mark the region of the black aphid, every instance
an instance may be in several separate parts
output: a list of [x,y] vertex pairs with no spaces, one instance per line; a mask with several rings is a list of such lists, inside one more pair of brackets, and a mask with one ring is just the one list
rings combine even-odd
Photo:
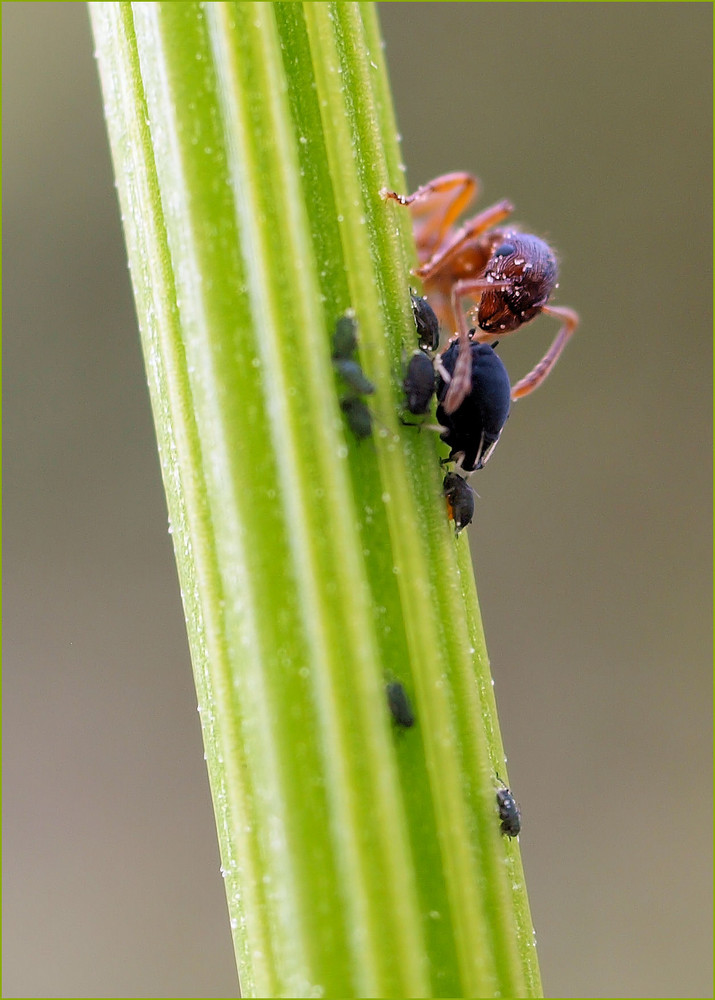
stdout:
[[340,400],[340,406],[347,419],[349,425],[355,436],[361,439],[369,437],[372,432],[372,416],[368,407],[364,400],[356,396],[346,396]]
[[499,812],[499,817],[501,821],[501,832],[505,835],[511,838],[517,837],[520,833],[521,825],[520,818],[521,816],[519,808],[509,788],[505,786],[497,790],[496,795]]
[[406,728],[410,728],[414,725],[415,719],[413,711],[407,695],[402,684],[398,681],[391,681],[386,686],[386,693],[389,708],[396,724]]
[[372,415],[362,397],[375,393],[375,387],[365,375],[360,365],[353,357],[357,347],[357,323],[352,313],[346,313],[337,320],[333,337],[332,358],[334,367],[350,391],[340,398],[340,406],[354,434],[361,439],[370,436],[372,432]]
[[445,477],[443,483],[443,492],[447,501],[449,516],[455,523],[455,534],[458,534],[472,521],[475,509],[474,492],[465,479],[454,472],[450,472]]
[[375,387],[367,378],[358,362],[340,358],[333,359],[333,363],[335,368],[345,382],[356,393],[360,395],[370,395],[375,393]]
[[[496,445],[509,414],[511,390],[508,374],[503,363],[491,346],[471,341],[470,346],[472,364],[471,389],[468,395],[453,413],[447,413],[443,405],[450,383],[437,373],[436,388],[439,405],[437,409],[437,420],[445,429],[440,436],[451,448],[450,457],[459,461],[462,469],[468,473],[482,468],[488,460]],[[459,342],[455,341],[440,357],[441,365],[450,377],[453,373],[459,351]]]
[[403,383],[405,394],[405,408],[414,415],[422,415],[428,412],[430,402],[435,390],[435,383],[436,379],[433,362],[423,350],[414,353],[410,360]]
[[418,342],[421,349],[429,351],[436,351],[439,345],[439,323],[436,315],[426,299],[417,295],[414,291],[410,290],[413,314],[418,336]]
[[346,313],[337,320],[333,338],[333,346],[332,355],[334,362],[340,359],[347,360],[351,359],[357,347],[357,322],[352,313]]

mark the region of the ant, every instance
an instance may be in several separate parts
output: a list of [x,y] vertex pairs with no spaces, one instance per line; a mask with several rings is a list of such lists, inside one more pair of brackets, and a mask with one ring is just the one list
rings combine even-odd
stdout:
[[[499,226],[513,211],[511,202],[504,200],[482,211],[456,230],[454,225],[459,215],[476,196],[479,186],[477,178],[467,172],[455,172],[438,177],[406,197],[384,188],[379,193],[386,200],[391,199],[411,208],[415,239],[420,265],[414,273],[421,279],[441,320],[457,330],[460,347],[458,359],[444,404],[447,413],[454,413],[469,394],[471,386],[471,355],[468,316],[475,316],[480,332],[475,340],[485,342],[512,332],[541,313],[556,317],[563,323],[551,346],[538,364],[511,389],[511,398],[517,399],[527,395],[540,385],[548,375],[579,323],[578,314],[566,307],[546,305],[557,283],[558,268],[555,255],[543,239]],[[461,307],[464,298],[477,302],[464,313]]]

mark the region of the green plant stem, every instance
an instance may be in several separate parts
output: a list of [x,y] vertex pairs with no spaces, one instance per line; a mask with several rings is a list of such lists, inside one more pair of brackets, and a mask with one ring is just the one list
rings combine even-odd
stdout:
[[[378,198],[381,186],[402,187],[394,120],[373,6],[353,3],[95,3],[90,6],[191,649],[242,993],[246,996],[539,996],[538,970],[517,845],[499,836],[494,773],[506,774],[466,538],[455,539],[445,516],[435,437],[400,426],[401,353],[415,342],[408,291],[412,251],[408,214]],[[355,441],[341,414],[329,343],[336,319],[350,306],[359,320],[361,364],[374,384],[375,434],[366,442]],[[393,730],[383,687],[393,677],[401,680],[413,699],[418,724],[406,733]]]

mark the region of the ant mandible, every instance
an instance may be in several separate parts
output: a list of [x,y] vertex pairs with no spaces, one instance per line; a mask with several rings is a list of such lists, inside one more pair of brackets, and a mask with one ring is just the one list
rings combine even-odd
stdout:
[[[538,364],[512,388],[511,397],[516,399],[526,396],[540,385],[551,371],[579,322],[578,314],[566,307],[546,304],[557,283],[557,260],[551,248],[538,237],[499,226],[514,211],[511,202],[504,200],[479,213],[458,229],[452,228],[459,215],[475,197],[479,187],[477,179],[464,171],[439,176],[407,197],[383,188],[379,195],[410,207],[420,267],[414,272],[422,281],[431,303],[441,321],[458,331],[460,346],[458,359],[444,403],[446,413],[454,413],[469,394],[471,387],[470,315],[475,317],[480,331],[472,339],[483,343],[508,334],[542,313],[558,318],[562,325],[551,346]],[[461,307],[463,298],[470,298],[478,304],[464,311]]]

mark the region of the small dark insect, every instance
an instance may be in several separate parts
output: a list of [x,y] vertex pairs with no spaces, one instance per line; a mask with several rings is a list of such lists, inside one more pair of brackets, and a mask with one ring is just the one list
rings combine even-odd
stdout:
[[414,725],[415,719],[409,700],[402,684],[398,681],[391,681],[386,686],[386,692],[388,704],[395,723],[408,729]]
[[357,396],[345,396],[340,401],[340,406],[345,416],[352,431],[360,440],[369,437],[372,432],[372,416],[370,411],[364,400]]
[[[510,411],[510,382],[505,366],[491,346],[470,340],[468,344],[471,358],[471,390],[455,412],[448,412],[445,404],[449,383],[437,372],[437,420],[445,429],[440,436],[451,448],[450,459],[456,459],[466,473],[483,468],[491,455],[498,441]],[[457,340],[441,355],[441,365],[449,376],[453,375],[461,348]]]
[[351,391],[340,399],[340,406],[354,434],[361,439],[370,436],[372,432],[372,415],[362,397],[375,393],[375,387],[365,375],[360,365],[353,357],[357,347],[357,323],[352,313],[347,313],[338,319],[333,338],[332,358],[335,369]]
[[405,405],[407,410],[414,415],[422,415],[427,413],[431,399],[435,391],[435,373],[432,359],[423,351],[416,351],[410,360],[403,384],[405,395]]
[[472,520],[475,507],[474,492],[464,478],[453,472],[446,475],[443,482],[443,491],[447,502],[450,519],[454,520],[455,526],[455,534],[459,534]]
[[367,378],[358,362],[341,358],[334,358],[333,363],[336,370],[353,391],[360,395],[370,395],[375,393],[375,387]]
[[418,342],[421,349],[428,351],[436,351],[439,345],[439,324],[436,314],[426,299],[417,295],[414,291],[410,290],[414,318],[418,336]]
[[521,825],[520,818],[521,816],[519,808],[509,788],[505,786],[497,790],[496,795],[499,812],[499,817],[501,821],[501,832],[505,835],[511,838],[517,837],[520,833]]
[[[558,319],[563,324],[542,360],[511,391],[513,399],[525,396],[539,386],[551,371],[579,322],[577,314],[570,308],[546,305],[557,283],[557,263],[554,253],[542,239],[499,226],[514,210],[506,199],[476,215],[459,228],[455,228],[456,219],[477,194],[478,180],[468,173],[456,172],[438,177],[406,197],[383,188],[380,195],[410,207],[420,266],[414,273],[422,280],[440,320],[459,333],[460,357],[444,402],[446,413],[454,413],[469,394],[472,370],[469,361],[469,316],[475,316],[481,332],[476,339],[483,341],[512,332],[542,312]],[[471,299],[472,306],[463,311],[462,302]]]
[[354,316],[350,313],[346,313],[337,320],[335,331],[333,337],[333,345],[332,356],[334,361],[341,360],[351,360],[354,353],[357,347],[357,322]]

